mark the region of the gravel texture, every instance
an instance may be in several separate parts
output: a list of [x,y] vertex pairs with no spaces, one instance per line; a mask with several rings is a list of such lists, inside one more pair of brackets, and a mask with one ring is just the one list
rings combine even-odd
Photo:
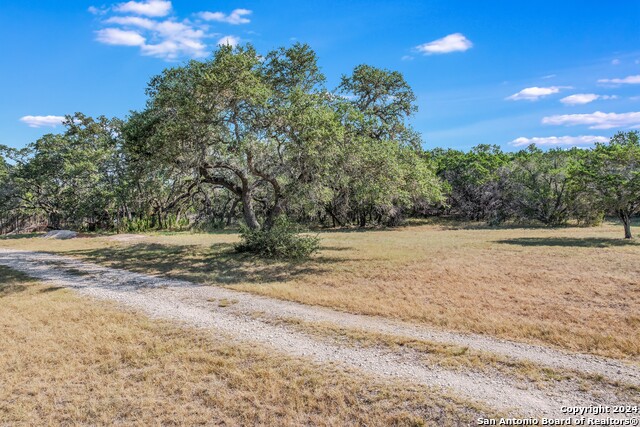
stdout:
[[[448,344],[454,344],[555,368],[568,369],[601,376],[608,379],[640,387],[640,369],[619,361],[579,354],[573,354],[546,347],[518,343],[477,335],[437,331],[425,327],[374,317],[349,314],[323,308],[276,300],[218,287],[204,286],[189,282],[156,277],[104,267],[70,258],[45,253],[0,249],[0,264],[55,285],[74,289],[80,293],[101,299],[111,300],[141,311],[152,317],[174,320],[196,327],[211,329],[216,333],[223,333],[239,341],[255,343],[270,347],[289,355],[306,357],[318,363],[336,363],[361,370],[380,377],[395,378],[431,386],[515,415],[567,417],[560,411],[562,406],[620,405],[631,402],[618,402],[614,394],[602,392],[596,394],[573,388],[548,386],[543,389],[519,379],[484,373],[455,371],[428,365],[418,359],[409,359],[393,352],[369,347],[360,347],[324,340],[277,323],[261,320],[251,314],[257,312],[309,321],[329,322],[335,325]],[[232,304],[220,304],[219,300],[229,300]]]

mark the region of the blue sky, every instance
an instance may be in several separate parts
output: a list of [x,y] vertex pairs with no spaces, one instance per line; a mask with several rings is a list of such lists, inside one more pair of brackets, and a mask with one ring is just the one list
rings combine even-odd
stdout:
[[358,64],[364,63],[402,72],[418,97],[419,111],[411,122],[425,140],[425,147],[452,147],[466,150],[480,143],[497,144],[510,151],[534,141],[543,146],[588,146],[593,140],[605,140],[618,130],[640,128],[640,1],[440,1],[172,1],[152,0],[105,3],[49,1],[3,2],[0,8],[0,77],[2,93],[0,100],[0,143],[20,148],[45,133],[62,131],[58,117],[78,111],[88,114],[124,117],[129,111],[144,107],[146,84],[152,76],[187,59],[205,57],[220,43],[251,43],[262,52],[298,41],[308,43],[317,53],[331,89]]

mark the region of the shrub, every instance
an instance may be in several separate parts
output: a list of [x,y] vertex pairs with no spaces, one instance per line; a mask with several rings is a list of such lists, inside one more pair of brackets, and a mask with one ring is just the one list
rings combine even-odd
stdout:
[[175,214],[168,214],[165,219],[164,224],[164,228],[170,230],[184,230],[188,228],[189,224],[189,219],[184,216],[179,217]]
[[241,242],[235,246],[236,252],[249,252],[265,258],[298,259],[307,258],[318,250],[320,240],[318,236],[303,236],[298,233],[302,232],[298,226],[289,222],[285,219],[279,219],[274,226],[269,229],[261,230],[252,230],[247,227],[242,227],[240,232],[241,236]]
[[127,218],[123,218],[119,220],[116,226],[118,232],[132,233],[141,232],[145,232],[151,230],[151,220],[147,217],[142,218],[135,218],[129,219]]
[[219,231],[225,229],[225,221],[211,217],[204,218],[197,218],[191,228],[194,232],[205,232],[209,233]]

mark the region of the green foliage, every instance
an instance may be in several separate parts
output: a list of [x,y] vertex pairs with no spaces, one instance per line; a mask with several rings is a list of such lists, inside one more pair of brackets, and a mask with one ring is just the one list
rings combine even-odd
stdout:
[[0,146],[0,182],[2,182],[7,179],[7,178],[9,174],[9,166],[4,157],[3,152],[3,148],[4,147]]
[[307,258],[319,249],[319,236],[306,236],[300,235],[300,227],[292,223],[281,217],[276,222],[270,229],[263,229],[259,230],[251,229],[245,226],[241,230],[241,243],[237,244],[235,248],[237,252],[249,252],[264,258],[287,259],[300,259]]
[[601,225],[605,219],[605,215],[604,211],[598,209],[594,209],[594,205],[589,203],[590,204],[583,204],[579,199],[574,207],[574,217],[577,221],[578,225],[586,227],[593,227]]
[[317,239],[301,236],[293,225],[280,223],[282,217],[298,223],[341,226],[397,225],[408,215],[453,215],[495,224],[505,221],[537,222],[555,227],[573,220],[585,225],[598,224],[605,214],[616,214],[625,225],[625,235],[630,237],[630,219],[640,211],[640,148],[637,131],[616,134],[609,144],[597,144],[593,150],[542,150],[532,147],[517,153],[504,153],[498,146],[478,145],[468,152],[438,149],[424,152],[419,134],[412,129],[409,120],[417,110],[415,95],[401,73],[360,64],[333,91],[327,88],[315,53],[308,45],[297,44],[261,55],[251,46],[221,47],[209,58],[173,67],[152,78],[147,89],[148,101],[145,110],[134,112],[125,120],[88,117],[80,113],[66,117],[64,133],[45,135],[20,151],[0,146],[0,232],[6,232],[32,217],[47,218],[49,228],[106,229],[128,232],[189,229],[211,231],[242,220],[247,225],[240,248],[271,257],[303,257],[317,249]]
[[132,233],[145,232],[155,230],[172,230],[177,231],[189,229],[189,220],[185,217],[179,217],[175,214],[169,213],[160,222],[156,216],[135,217],[130,219],[125,217],[118,220],[115,228],[116,228],[118,232],[127,232]]
[[569,168],[575,157],[575,150],[569,151],[558,149],[553,149],[545,152],[532,145],[527,150],[517,153],[509,168],[509,196],[512,206],[514,215],[522,219],[533,219],[547,225],[556,226],[565,224],[571,216],[576,195],[571,190]]
[[407,119],[417,110],[415,95],[400,73],[359,64],[350,76],[343,76],[337,92],[343,96],[335,98],[334,105],[342,125],[340,140],[332,160],[333,164],[331,180],[327,185],[333,197],[324,205],[334,224],[345,225],[354,222],[362,226],[372,223],[395,225],[401,222],[404,213],[421,210],[427,205],[442,202],[442,183],[435,175],[435,169],[431,161],[423,155],[419,136],[407,123]]
[[602,221],[604,211],[599,204],[594,191],[584,191],[576,182],[575,166],[590,154],[589,150],[573,149],[569,150],[553,149],[544,151],[532,145],[526,149],[513,154],[504,153],[496,146],[479,145],[468,152],[437,149],[428,153],[438,166],[438,174],[444,181],[448,196],[446,212],[474,220],[484,220],[491,224],[497,224],[509,220],[519,222],[537,222],[551,226],[562,225],[573,219],[584,225],[594,225]]
[[11,230],[12,224],[15,226],[16,215],[19,215],[19,208],[20,202],[18,198],[20,195],[14,184],[12,174],[12,168],[4,157],[12,150],[7,147],[0,145],[0,234]]
[[130,219],[126,218],[122,218],[122,219],[118,221],[117,228],[118,232],[129,233],[133,233],[146,232],[152,230],[152,222],[150,218],[134,218]]
[[328,103],[327,91],[321,87],[324,77],[319,71],[315,54],[307,45],[298,44],[273,51],[262,57],[250,46],[234,48],[223,46],[204,62],[192,61],[184,66],[166,70],[151,81],[148,91],[149,99],[147,110],[132,115],[132,125],[125,130],[134,152],[153,158],[154,163],[164,168],[174,167],[193,180],[198,192],[207,192],[206,188],[223,188],[241,202],[244,221],[252,229],[260,228],[260,222],[267,225],[283,212],[289,203],[295,203],[299,197],[312,197],[330,165],[327,158],[335,141],[338,122]]
[[164,222],[162,228],[169,230],[185,230],[189,227],[189,222],[188,218],[172,213],[170,213],[165,216]]
[[[417,112],[416,97],[412,90],[400,72],[386,70],[364,64],[355,67],[351,76],[343,76],[338,91],[350,99],[350,103],[360,115],[357,120],[352,120],[349,126],[360,135],[377,141],[388,140],[420,149],[421,142],[418,134],[406,123],[406,119]],[[353,119],[358,116],[352,114]]]
[[22,150],[13,150],[9,156],[15,164],[11,171],[11,182],[18,204],[17,209],[29,214],[34,213],[44,213],[49,219],[49,226],[56,228],[60,227],[62,223],[80,228],[86,227],[109,226],[110,220],[110,213],[117,209],[119,194],[122,165],[118,155],[118,147],[122,144],[119,136],[120,120],[101,117],[94,119],[77,112],[74,116],[67,116],[65,121],[66,131],[62,134],[47,134]]
[[224,220],[219,219],[215,218],[207,218],[206,220],[197,222],[192,226],[192,231],[203,232],[208,233],[221,230],[225,228],[225,224]]
[[447,184],[448,190],[447,204],[452,212],[472,220],[484,220],[495,224],[504,220],[508,215],[506,201],[503,196],[506,183],[504,169],[510,162],[511,156],[501,151],[499,147],[494,145],[478,145],[468,152],[464,152],[452,149],[444,150],[438,149],[431,152],[430,156],[435,162],[437,166],[437,175]]
[[625,230],[625,238],[631,238],[631,217],[640,211],[640,140],[638,131],[618,132],[607,144],[597,143],[594,149],[582,154],[572,171],[576,184],[583,192],[595,195],[595,199],[603,211],[615,214],[623,223]]

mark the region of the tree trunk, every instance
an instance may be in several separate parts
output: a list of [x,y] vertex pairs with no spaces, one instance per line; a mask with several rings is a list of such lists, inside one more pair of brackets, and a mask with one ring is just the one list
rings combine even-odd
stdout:
[[621,209],[618,213],[620,219],[622,220],[624,228],[625,239],[630,239],[632,238],[631,229],[631,222],[629,214],[625,211]]
[[266,230],[270,230],[274,225],[276,220],[280,215],[283,211],[283,206],[282,199],[277,198],[273,207],[269,211],[264,225]]
[[61,215],[56,212],[51,212],[50,214],[49,212],[48,224],[48,228],[55,230],[57,230],[61,228]]
[[232,204],[231,208],[228,212],[227,216],[226,225],[227,227],[231,225],[231,222],[233,217],[235,213],[236,207],[239,201],[238,199],[235,199]]
[[340,226],[340,227],[344,227],[344,223],[338,218],[331,207],[327,206],[328,207],[325,207],[326,212],[331,216],[334,229],[336,226],[336,224]]
[[359,225],[362,229],[363,228],[366,226],[366,213],[361,213],[360,216],[360,220]]
[[260,225],[256,217],[253,206],[253,200],[251,191],[243,191],[242,197],[243,211],[243,216],[246,224],[250,229],[255,230],[260,230]]

